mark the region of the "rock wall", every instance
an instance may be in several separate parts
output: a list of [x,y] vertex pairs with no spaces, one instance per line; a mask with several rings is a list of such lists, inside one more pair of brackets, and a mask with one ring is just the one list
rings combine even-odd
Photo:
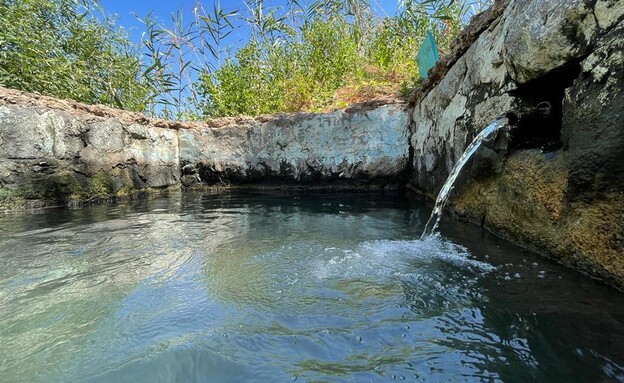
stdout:
[[178,136],[175,130],[147,126],[136,124],[125,125],[113,117],[99,117],[92,115],[76,115],[67,111],[38,106],[5,103],[0,104],[0,204],[6,208],[58,205],[82,201],[107,199],[113,196],[128,195],[153,188],[162,188],[176,184],[180,181]]
[[179,136],[184,185],[188,185],[199,182],[212,184],[221,182],[245,184],[254,183],[273,184],[295,184],[313,186],[346,183],[350,187],[367,187],[371,185],[396,188],[405,178],[409,162],[408,112],[405,105],[395,103],[369,108],[352,108],[324,114],[297,114],[270,116],[252,119],[221,119],[222,126],[216,129],[195,129],[181,130]]
[[295,183],[331,188],[396,187],[406,176],[409,163],[408,114],[406,105],[392,100],[381,100],[326,114],[302,114],[216,119],[203,124],[164,121],[101,106],[91,106],[0,88],[0,209],[61,205],[101,200],[147,192],[177,189],[181,186],[209,185],[271,184],[272,188]]
[[455,163],[473,137],[495,117],[512,111],[519,120],[505,141],[505,150],[484,148],[456,188],[450,207],[460,216],[481,224],[492,232],[570,265],[624,289],[624,105],[624,3],[617,0],[511,0],[496,2],[501,11],[456,61],[434,71],[446,71],[438,82],[415,93],[411,125],[414,160],[410,188],[431,198],[435,196]]

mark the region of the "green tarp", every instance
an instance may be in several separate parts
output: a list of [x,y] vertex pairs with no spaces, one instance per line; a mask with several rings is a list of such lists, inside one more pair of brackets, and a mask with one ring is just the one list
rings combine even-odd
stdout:
[[417,54],[417,63],[419,70],[421,79],[425,79],[429,70],[438,60],[438,55],[433,35],[429,30],[426,35],[424,40]]

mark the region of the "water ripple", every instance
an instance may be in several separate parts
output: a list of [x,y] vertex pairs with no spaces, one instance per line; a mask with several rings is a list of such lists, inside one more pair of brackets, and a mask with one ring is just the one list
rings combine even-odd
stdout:
[[536,268],[530,254],[499,241],[455,234],[452,241],[441,235],[416,240],[429,210],[403,199],[365,196],[190,195],[169,198],[6,219],[0,230],[0,381],[56,382],[179,381],[191,382],[360,381],[492,382],[623,381],[624,298],[584,281],[554,265],[542,263]]

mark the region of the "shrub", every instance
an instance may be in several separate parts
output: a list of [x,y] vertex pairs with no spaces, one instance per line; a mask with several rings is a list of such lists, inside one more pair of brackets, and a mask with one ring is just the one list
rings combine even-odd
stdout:
[[[418,81],[419,76],[415,61],[416,52],[427,31],[432,29],[440,50],[444,52],[469,16],[489,4],[490,0],[399,0],[397,11],[393,16],[378,15],[366,0],[287,0],[284,7],[267,7],[262,0],[245,0],[245,11],[223,9],[217,1],[209,11],[196,2],[191,21],[185,24],[181,10],[172,14],[169,27],[148,14],[143,20],[146,29],[140,49],[131,45],[125,32],[115,26],[115,22],[100,9],[95,0],[0,0],[0,85],[90,103],[100,103],[168,118],[185,119],[292,111],[318,111],[342,106],[374,96],[390,94],[403,94]],[[229,35],[238,28],[246,28],[250,40],[235,49],[225,44]]]
[[0,85],[32,92],[37,92],[63,98],[68,98],[87,103],[100,103],[131,110],[144,111],[149,91],[140,81],[141,68],[136,52],[128,42],[126,34],[122,30],[114,28],[114,22],[103,13],[96,17],[97,5],[89,0],[0,0]]
[[207,117],[278,112],[298,110],[315,111],[338,107],[370,97],[386,94],[404,95],[406,89],[415,85],[419,76],[415,58],[419,46],[428,30],[433,30],[440,51],[446,51],[468,16],[486,6],[487,2],[480,3],[450,0],[402,0],[397,13],[393,17],[376,15],[366,0],[318,0],[305,7],[293,0],[282,14],[275,8],[264,9],[262,0],[253,0],[247,7],[252,13],[245,20],[251,31],[251,41],[238,51],[219,68],[203,71],[199,77],[198,96],[200,100],[198,113]]

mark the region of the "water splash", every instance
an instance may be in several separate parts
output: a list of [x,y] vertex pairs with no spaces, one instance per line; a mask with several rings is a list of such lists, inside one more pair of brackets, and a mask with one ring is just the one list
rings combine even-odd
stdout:
[[503,127],[508,126],[509,122],[508,118],[504,117],[499,117],[491,123],[476,136],[464,152],[453,168],[437,197],[434,208],[421,236],[422,239],[433,234],[436,230],[438,226],[445,206],[458,176],[463,168],[480,147],[485,140],[491,137]]
[[353,247],[326,249],[319,252],[307,250],[311,255],[311,270],[306,274],[315,275],[318,279],[343,278],[360,280],[371,277],[377,282],[399,277],[403,277],[407,274],[414,273],[431,276],[440,264],[453,266],[464,271],[468,270],[479,274],[494,271],[495,267],[488,263],[472,259],[467,248],[443,239],[439,236],[430,236],[422,240],[378,240],[362,242]]

